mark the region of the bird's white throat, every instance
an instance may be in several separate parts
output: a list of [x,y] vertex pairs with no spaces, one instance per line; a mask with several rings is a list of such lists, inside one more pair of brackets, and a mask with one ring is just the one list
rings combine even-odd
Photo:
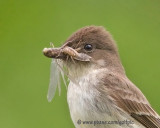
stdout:
[[[78,120],[85,121],[97,121],[95,120],[104,121],[112,121],[130,119],[130,117],[121,111],[118,110],[116,106],[112,103],[109,96],[102,96],[102,94],[99,89],[101,85],[99,84],[98,84],[101,79],[105,73],[109,73],[110,71],[106,68],[96,68],[92,65],[88,66],[90,67],[81,67],[74,69],[76,67],[70,67],[70,69],[69,70],[73,80],[70,81],[67,94],[67,99],[70,111],[71,117],[73,121],[76,128],[80,128],[84,127],[87,128],[91,128],[94,126],[92,125],[85,125],[81,124],[81,125],[77,123]],[[102,128],[122,128],[122,126],[115,125],[100,125],[97,127]],[[127,126],[123,126],[125,128],[133,128],[132,126],[128,127]],[[141,128],[138,126],[133,126],[136,128]]]

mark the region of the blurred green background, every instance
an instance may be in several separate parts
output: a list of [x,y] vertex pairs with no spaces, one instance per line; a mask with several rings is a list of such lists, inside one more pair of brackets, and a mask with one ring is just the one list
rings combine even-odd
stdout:
[[57,92],[55,97],[51,103],[48,103],[46,97],[49,83],[50,65],[51,60],[43,56],[42,51],[43,47],[50,47],[49,42],[54,42],[55,46],[60,46],[70,34],[78,29],[87,25],[101,25],[106,27],[111,32],[119,47],[120,55],[128,76],[142,91],[145,94],[155,110],[160,113],[160,62],[160,0],[78,0],[70,0],[66,1],[58,0],[7,0],[0,0],[0,128],[74,128],[70,117],[66,99],[66,90],[64,86],[62,86],[62,92],[60,98]]

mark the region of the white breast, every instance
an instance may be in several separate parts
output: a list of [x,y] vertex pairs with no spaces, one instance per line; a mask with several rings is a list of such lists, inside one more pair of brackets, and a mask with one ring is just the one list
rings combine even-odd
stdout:
[[[94,125],[95,121],[115,121],[131,120],[129,116],[122,112],[118,111],[115,105],[111,103],[109,97],[103,97],[101,93],[99,92],[97,88],[98,84],[98,79],[102,76],[102,72],[104,71],[106,72],[109,70],[105,69],[99,69],[95,70],[90,70],[90,72],[86,73],[86,74],[76,78],[74,81],[70,81],[68,89],[67,98],[69,106],[71,117],[73,121],[76,128],[91,128],[95,127],[102,128],[130,128],[134,126],[134,128],[144,128],[133,125],[129,126],[123,125],[121,126],[117,124]],[[90,121],[86,123],[94,123],[92,124],[82,124],[87,122],[84,121]]]

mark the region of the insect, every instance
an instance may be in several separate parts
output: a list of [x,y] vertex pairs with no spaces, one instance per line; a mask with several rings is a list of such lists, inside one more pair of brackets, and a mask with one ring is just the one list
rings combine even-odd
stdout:
[[77,60],[84,61],[90,61],[91,57],[83,53],[78,53],[77,51],[70,47],[67,46],[63,48],[62,51],[63,53],[67,54],[71,57],[72,57]]
[[[64,72],[62,68],[63,68],[62,63],[61,65],[61,60],[57,59],[52,59],[51,63],[50,72],[50,79],[48,91],[47,98],[50,103],[55,95],[57,87],[58,85],[59,94],[60,96],[61,90],[61,80],[60,82],[61,76],[66,87],[67,89],[66,81],[64,77]],[[53,46],[55,45],[51,44],[52,47],[55,47]]]
[[[50,79],[48,91],[47,98],[50,103],[55,95],[57,86],[58,86],[59,92],[59,96],[61,92],[61,80],[60,80],[62,76],[62,78],[64,83],[67,89],[66,81],[64,77],[65,74],[69,79],[73,81],[72,77],[68,74],[64,67],[63,63],[61,59],[59,59],[57,58],[61,55],[59,54],[65,54],[70,56],[73,61],[75,60],[73,59],[83,61],[90,61],[91,59],[91,57],[83,53],[78,53],[77,50],[76,50],[72,48],[67,46],[59,48],[54,48],[53,42],[49,44],[53,47],[51,48],[44,48],[43,53],[48,57],[52,58],[51,66],[50,71]],[[52,57],[54,56],[55,58]]]

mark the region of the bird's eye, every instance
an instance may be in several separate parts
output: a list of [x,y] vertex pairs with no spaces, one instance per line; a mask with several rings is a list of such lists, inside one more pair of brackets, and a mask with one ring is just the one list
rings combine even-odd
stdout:
[[87,51],[91,51],[93,48],[91,44],[86,44],[84,47],[85,50]]

